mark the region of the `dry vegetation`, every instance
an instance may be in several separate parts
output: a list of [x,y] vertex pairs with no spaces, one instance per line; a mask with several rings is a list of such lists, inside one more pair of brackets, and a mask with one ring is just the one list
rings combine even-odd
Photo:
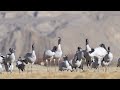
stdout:
[[0,78],[3,79],[120,79],[120,69],[115,67],[110,67],[108,72],[103,72],[103,71],[102,67],[99,72],[97,71],[94,72],[94,70],[89,70],[89,72],[85,66],[85,70],[84,72],[80,71],[76,72],[66,72],[68,71],[63,72],[57,71],[55,73],[55,67],[53,67],[51,68],[51,72],[47,72],[47,71],[46,67],[38,65],[34,65],[33,71],[32,73],[30,72],[24,71],[26,72],[20,73],[19,72],[17,68],[14,68],[16,69],[12,72],[14,73],[9,74],[11,73],[3,72],[4,73],[0,74]]

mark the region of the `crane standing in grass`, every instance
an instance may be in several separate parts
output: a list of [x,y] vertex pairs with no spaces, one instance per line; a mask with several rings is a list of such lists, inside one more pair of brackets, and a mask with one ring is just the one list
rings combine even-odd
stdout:
[[48,65],[51,66],[51,62],[52,62],[54,56],[57,49],[57,46],[54,46],[52,50],[45,50],[43,56],[43,60],[45,61],[47,68],[48,73],[50,69],[48,66]]
[[9,48],[10,54],[7,54],[5,58],[4,56],[4,63],[6,71],[9,72],[9,71],[12,72],[13,70],[13,66],[14,68],[13,64],[15,60],[15,49],[14,48],[10,48],[10,50]]
[[102,62],[102,66],[105,67],[105,73],[107,70],[109,65],[112,61],[113,59],[113,55],[110,50],[110,47],[108,47],[108,49],[107,53],[103,59]]
[[[61,39],[62,38],[58,37],[58,44],[56,52],[55,50],[54,60],[55,66],[56,66],[59,65],[59,61],[61,60],[63,52],[62,53],[61,43]],[[55,68],[55,72],[56,71],[56,67]],[[57,63],[56,64],[56,62],[57,62]]]
[[[32,67],[36,60],[35,47],[33,43],[32,48],[32,52],[30,53],[25,54],[24,59],[25,57],[25,63],[26,61],[28,65],[30,62],[31,66],[31,74],[32,72]],[[29,66],[28,67],[29,69]]]
[[70,71],[72,72],[73,70],[72,71],[72,66],[70,64],[68,60],[68,56],[66,54],[63,58],[63,61],[59,63],[59,70],[62,71],[67,71],[65,70]]
[[75,68],[76,70],[76,72],[78,68],[82,69],[84,72],[83,67],[83,60],[85,60],[84,55],[84,54],[81,47],[78,47],[78,50],[76,52],[76,54],[75,54],[73,59],[69,61],[69,62],[74,70]]
[[96,48],[91,50],[89,53],[90,58],[91,56],[92,61],[94,61],[94,57],[97,57],[98,59],[98,63],[99,67],[98,65],[98,71],[100,66],[101,66],[101,63],[103,59],[107,53],[107,50],[104,44],[100,44],[99,47]]
[[16,62],[16,66],[19,70],[19,74],[21,70],[22,72],[25,71],[25,64],[27,64],[27,62],[25,62],[25,60],[20,57],[19,58]]
[[3,70],[4,58],[6,57],[0,54],[0,72],[1,74]]
[[[59,63],[59,61],[62,56],[61,43],[61,39],[62,38],[58,37],[58,46],[54,46],[52,50],[45,50],[43,57],[43,60],[45,60],[47,67],[47,71],[49,71],[48,68],[48,63],[49,61],[51,66],[51,63],[53,60],[56,67],[56,61],[58,61]],[[55,70],[56,72],[56,68],[55,66]],[[57,64],[58,64],[58,63],[57,62]]]
[[89,44],[89,40],[87,38],[86,40],[86,49],[84,50],[83,51],[86,62],[87,67],[90,68],[92,62],[91,61],[91,56],[90,58],[89,53],[92,49]]

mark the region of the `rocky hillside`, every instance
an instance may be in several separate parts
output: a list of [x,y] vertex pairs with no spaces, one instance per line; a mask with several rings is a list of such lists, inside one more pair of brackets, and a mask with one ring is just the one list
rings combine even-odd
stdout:
[[62,37],[62,46],[63,54],[71,54],[75,53],[77,47],[80,46],[85,49],[85,39],[89,37],[90,45],[92,48],[96,47],[101,43],[105,43],[107,47],[108,46],[111,46],[111,51],[113,52],[114,56],[114,60],[116,60],[120,57],[119,52],[120,54],[120,46],[119,48],[120,40],[120,12],[118,11],[0,11],[0,53],[4,55],[10,51],[7,50],[11,47],[17,48],[16,49],[16,55],[17,59],[20,56],[24,56],[24,54],[31,51],[31,46],[34,41],[36,48],[35,46],[36,53],[38,58],[42,58],[43,53],[45,49],[52,49],[52,45],[57,45],[57,37]]

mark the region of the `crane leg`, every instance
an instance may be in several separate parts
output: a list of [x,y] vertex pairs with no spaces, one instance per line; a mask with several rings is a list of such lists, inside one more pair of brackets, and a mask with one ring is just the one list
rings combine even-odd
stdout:
[[33,64],[31,62],[31,74],[32,72],[32,66]]
[[107,66],[105,66],[105,72],[107,72]]
[[49,70],[50,71],[51,71],[52,65],[52,59],[50,59]]
[[[58,67],[59,67],[60,57],[57,62]],[[59,69],[58,70],[59,72]]]
[[55,71],[56,73],[56,60],[54,59]]
[[20,73],[20,68],[19,70],[19,75]]
[[47,72],[49,72],[48,65],[48,60],[46,58],[46,60]]

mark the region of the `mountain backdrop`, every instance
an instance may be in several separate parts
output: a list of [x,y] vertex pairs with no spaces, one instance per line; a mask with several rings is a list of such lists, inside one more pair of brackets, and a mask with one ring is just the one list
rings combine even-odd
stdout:
[[76,51],[77,47],[79,46],[85,49],[85,39],[88,38],[90,43],[90,46],[94,48],[99,46],[99,44],[103,43],[107,46],[106,47],[110,46],[112,51],[114,55],[114,61],[116,61],[120,56],[120,11],[0,11],[0,52],[2,55],[6,55],[6,53],[9,53],[9,48],[11,47],[16,48],[16,60],[19,56],[23,57],[25,53],[30,52],[31,52],[31,47],[32,43],[35,43],[35,48],[37,57],[37,61],[42,60],[44,50],[48,49],[52,49],[53,45],[57,45],[57,41],[58,37],[62,37],[62,45],[63,55],[67,54],[68,55],[73,55]]

